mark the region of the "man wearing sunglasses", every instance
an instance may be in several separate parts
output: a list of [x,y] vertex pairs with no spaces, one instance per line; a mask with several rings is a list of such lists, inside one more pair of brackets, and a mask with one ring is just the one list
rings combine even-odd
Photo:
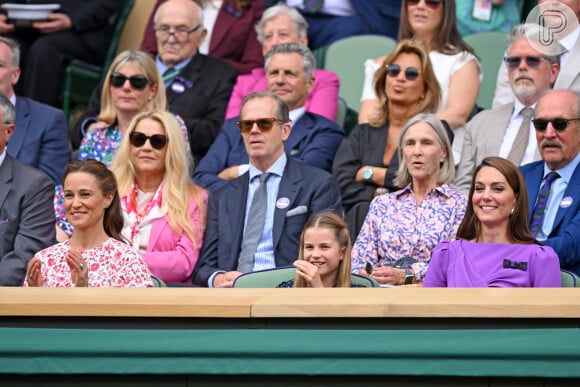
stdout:
[[286,156],[284,145],[291,131],[287,104],[272,92],[256,92],[244,98],[240,119],[238,124],[249,158],[249,171],[230,182],[221,190],[211,195],[208,207],[207,223],[202,251],[193,274],[193,284],[198,286],[221,287],[231,287],[236,278],[243,273],[290,265],[298,258],[299,238],[304,224],[311,214],[327,209],[340,211],[341,201],[338,184],[332,175],[317,168],[296,162]]
[[[304,104],[315,82],[314,76],[315,62],[314,56],[306,46],[293,43],[284,43],[267,52],[265,69],[269,90],[279,96],[288,106],[292,130],[285,144],[286,154],[295,160],[323,169],[330,172],[335,153],[344,135],[343,129],[334,122],[320,115],[305,111]],[[240,117],[236,117],[225,122],[221,132],[212,146],[195,170],[194,179],[197,183],[213,192],[245,172],[248,167],[248,157],[239,128],[236,124]]]
[[[544,9],[557,15],[568,15],[575,14],[577,20],[570,20],[563,24],[568,26],[576,25],[575,29],[565,36],[557,36],[559,45],[560,43],[565,49],[561,55],[560,64],[560,71],[553,87],[555,89],[568,89],[580,95],[580,53],[580,2],[577,0],[537,0],[540,6],[544,5]],[[513,92],[509,86],[508,77],[508,69],[505,62],[500,65],[497,76],[496,87],[493,103],[493,108],[509,102],[513,99]],[[570,11],[565,13],[560,9],[549,10],[550,3],[560,3]],[[541,45],[545,44],[543,39],[537,41]],[[549,33],[542,36],[551,37]],[[562,34],[568,30],[563,30]]]
[[[201,7],[193,0],[168,0],[160,5],[155,15],[155,33],[158,49],[156,63],[165,83],[169,111],[183,118],[188,129],[191,150],[196,164],[203,157],[219,133],[225,116],[226,107],[238,74],[237,70],[231,65],[223,60],[204,55],[197,51],[206,36],[206,31],[203,25]],[[73,146],[78,147],[82,138],[82,134],[93,123],[100,110],[101,85],[95,91],[73,139]]]
[[540,99],[535,110],[534,124],[537,143],[543,160],[520,167],[525,179],[528,193],[530,210],[530,229],[539,241],[555,249],[560,261],[560,267],[580,275],[580,108],[580,99],[576,94],[568,90],[557,89],[549,92]]
[[527,37],[540,31],[537,26],[523,24],[514,27],[510,32],[505,61],[507,65],[510,85],[515,97],[510,103],[480,112],[467,123],[460,161],[458,167],[455,182],[458,189],[467,194],[470,188],[472,177],[476,167],[488,156],[499,156],[509,159],[516,165],[523,165],[540,159],[532,122],[533,112],[537,102],[546,91],[550,90],[558,74],[559,68],[559,56],[546,56],[534,48]]

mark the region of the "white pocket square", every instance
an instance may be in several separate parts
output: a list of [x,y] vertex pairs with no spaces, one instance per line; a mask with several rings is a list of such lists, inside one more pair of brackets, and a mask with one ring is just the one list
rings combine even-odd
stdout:
[[289,217],[305,213],[307,213],[308,209],[308,207],[304,205],[301,205],[290,210],[286,213],[286,217]]

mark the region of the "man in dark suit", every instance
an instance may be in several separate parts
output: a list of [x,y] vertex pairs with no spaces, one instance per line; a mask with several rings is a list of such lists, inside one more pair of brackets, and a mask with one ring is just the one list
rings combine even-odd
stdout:
[[[196,163],[203,157],[219,133],[223,122],[228,101],[238,73],[236,69],[225,61],[200,54],[197,49],[207,34],[202,24],[202,9],[192,0],[168,0],[159,7],[155,16],[155,28],[159,54],[156,59],[158,69],[164,76],[169,111],[182,117],[188,129],[191,150]],[[98,87],[93,94],[90,105],[85,113],[85,117],[96,117],[100,109],[100,95],[102,87]],[[82,137],[77,135],[73,142],[77,147]],[[85,129],[90,120],[84,120]]]
[[8,155],[6,151],[6,145],[14,130],[15,111],[11,102],[4,94],[0,93],[0,241],[0,286],[21,286],[26,272],[27,263],[35,253],[55,243],[55,225],[53,204],[54,190],[54,183],[44,173],[24,164]]
[[60,106],[60,99],[64,77],[64,70],[69,62],[76,58],[91,64],[101,65],[105,58],[113,30],[113,26],[109,22],[122,6],[123,0],[17,0],[9,2],[16,3],[29,4],[56,3],[60,5],[60,9],[48,15],[48,20],[35,22],[31,28],[19,28],[8,20],[6,15],[0,13],[0,34],[8,35],[19,41],[22,46],[23,77],[22,88],[18,92],[37,101],[54,106]]
[[521,170],[525,179],[530,203],[530,227],[538,240],[554,249],[558,255],[561,267],[580,275],[580,167],[580,98],[573,91],[558,89],[548,93],[541,98],[536,106],[534,122],[536,137],[542,160],[522,166]]
[[[343,129],[334,122],[316,114],[305,111],[304,105],[315,81],[314,76],[315,60],[310,50],[305,46],[292,43],[284,43],[267,52],[265,69],[268,85],[268,89],[280,97],[288,106],[292,130],[285,144],[286,153],[294,160],[320,168],[330,172],[335,153],[344,135]],[[195,170],[194,179],[197,183],[213,192],[224,186],[247,170],[248,158],[240,132],[236,124],[239,117],[227,120],[215,142]]]
[[[255,24],[259,22],[264,10],[264,4],[262,0],[224,0],[219,8],[214,24],[204,25],[208,30],[209,42],[204,42],[200,48],[200,52],[215,57],[224,59],[238,69],[242,75],[250,73],[252,69],[262,67],[264,60],[261,46],[257,39]],[[141,49],[157,55],[157,44],[154,29],[154,14],[153,12],[145,29]],[[156,0],[155,10],[166,0]],[[217,4],[207,4],[210,10],[217,9]],[[194,0],[202,4],[204,0]]]
[[[240,128],[249,158],[249,171],[228,184],[210,198],[207,223],[202,251],[193,274],[193,285],[216,287],[231,287],[235,279],[244,271],[256,271],[275,267],[291,265],[298,257],[299,239],[304,224],[311,214],[327,209],[340,210],[341,200],[338,186],[331,174],[313,167],[295,162],[286,156],[283,146],[291,131],[287,105],[272,92],[255,92],[244,99],[241,113]],[[262,226],[255,231],[255,215],[259,211],[255,206],[254,195],[264,195],[262,207]],[[252,249],[248,248],[248,240],[256,236],[255,244]],[[249,249],[250,263],[244,262],[247,255]],[[253,233],[247,229],[254,229]]]
[[60,110],[24,97],[16,96],[14,92],[14,86],[20,77],[19,58],[19,46],[15,40],[0,36],[0,61],[3,65],[0,69],[0,92],[7,96],[15,106],[16,112],[15,124],[16,128],[7,147],[8,154],[24,163],[41,170],[51,177],[56,185],[62,184],[62,176],[65,165],[71,160],[71,153],[68,141],[68,134],[64,112]]

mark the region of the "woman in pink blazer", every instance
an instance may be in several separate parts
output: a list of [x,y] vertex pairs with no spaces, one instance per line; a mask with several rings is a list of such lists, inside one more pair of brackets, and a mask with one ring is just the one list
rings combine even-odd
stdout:
[[153,111],[137,115],[131,122],[127,131],[128,135],[124,136],[111,167],[118,181],[124,218],[123,235],[143,257],[151,272],[165,282],[190,283],[202,244],[207,206],[207,193],[191,181],[189,172],[191,160],[178,123],[173,114],[163,111]]

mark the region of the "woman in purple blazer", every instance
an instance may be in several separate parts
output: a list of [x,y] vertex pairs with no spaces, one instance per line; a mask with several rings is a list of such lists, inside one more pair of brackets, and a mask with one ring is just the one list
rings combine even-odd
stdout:
[[440,243],[433,252],[423,287],[561,287],[561,280],[558,256],[551,247],[541,245],[531,233],[528,224],[528,197],[524,178],[513,163],[500,157],[489,157],[484,159],[475,172],[472,182],[466,214],[456,234],[457,240]]
[[124,218],[123,235],[143,257],[151,272],[165,282],[191,283],[192,274],[200,252],[204,233],[207,204],[207,193],[193,183],[190,178],[188,155],[185,142],[178,123],[174,115],[165,111],[154,111],[139,114],[131,122],[127,131],[128,135],[124,136],[111,167],[118,181]]

